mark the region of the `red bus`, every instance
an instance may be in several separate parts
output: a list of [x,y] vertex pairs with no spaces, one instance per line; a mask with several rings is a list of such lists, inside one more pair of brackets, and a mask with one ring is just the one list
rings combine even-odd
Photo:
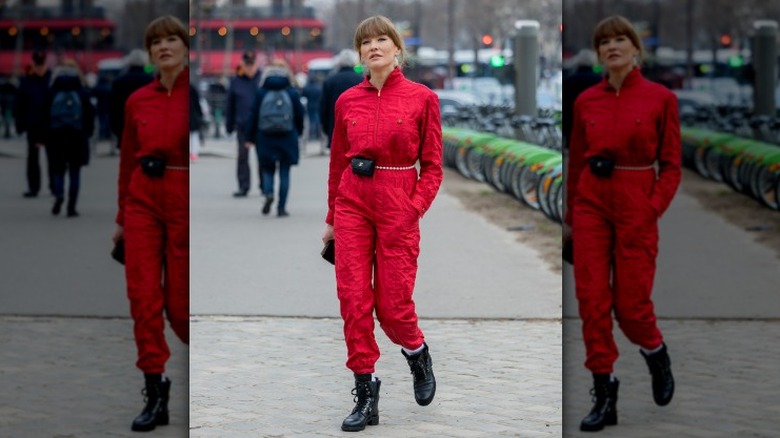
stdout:
[[33,51],[44,50],[48,53],[49,63],[54,64],[61,58],[71,58],[77,61],[85,73],[97,71],[97,65],[100,60],[108,58],[121,58],[124,53],[115,49],[114,36],[117,28],[114,22],[102,17],[102,13],[89,18],[67,17],[53,17],[51,13],[45,13],[41,8],[37,8],[31,13],[27,13],[21,18],[0,18],[0,76],[17,76],[23,74],[26,66],[30,64]]
[[312,8],[300,8],[298,12],[279,11],[266,7],[233,7],[229,10],[225,8],[211,12],[208,17],[192,18],[190,22],[190,34],[193,47],[190,53],[191,60],[201,75],[214,76],[232,75],[241,61],[241,54],[247,50],[253,50],[257,53],[259,65],[263,66],[277,58],[285,59],[295,72],[302,71],[308,61],[315,58],[332,57],[332,53],[324,48],[325,23],[315,17]]

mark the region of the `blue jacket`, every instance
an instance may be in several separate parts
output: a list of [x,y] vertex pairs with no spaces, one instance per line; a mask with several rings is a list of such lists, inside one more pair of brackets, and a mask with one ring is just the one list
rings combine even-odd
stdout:
[[[291,85],[289,79],[285,76],[275,76],[269,75],[257,91],[252,106],[247,123],[246,134],[247,141],[255,141],[260,166],[266,166],[278,162],[288,165],[297,164],[299,159],[299,147],[298,138],[303,133],[304,119],[304,108],[300,101],[300,95]],[[293,105],[293,117],[295,129],[287,134],[279,136],[270,136],[258,131],[258,121],[260,106],[264,97],[269,90],[286,90],[290,97]]]
[[242,74],[231,79],[227,96],[225,111],[226,129],[228,135],[234,131],[246,130],[246,125],[252,105],[260,80],[260,74],[258,71],[253,78]]

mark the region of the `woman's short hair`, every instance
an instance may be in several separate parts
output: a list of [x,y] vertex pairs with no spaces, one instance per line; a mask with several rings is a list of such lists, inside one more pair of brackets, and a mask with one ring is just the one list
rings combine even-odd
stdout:
[[150,23],[145,30],[144,39],[145,49],[149,52],[153,41],[158,38],[161,38],[173,35],[179,37],[183,42],[185,46],[189,49],[189,37],[187,28],[184,25],[178,18],[170,15],[166,15],[157,18]]
[[377,37],[383,35],[387,35],[400,50],[398,62],[402,66],[406,60],[406,50],[402,38],[393,23],[386,17],[379,15],[375,15],[364,20],[357,26],[354,38],[354,47],[359,55],[363,40],[373,37]]
[[640,38],[635,29],[629,20],[622,16],[615,15],[606,18],[599,22],[593,31],[592,42],[593,48],[598,54],[600,42],[604,39],[619,36],[626,36],[639,51],[637,63],[641,63],[644,53],[643,46]]

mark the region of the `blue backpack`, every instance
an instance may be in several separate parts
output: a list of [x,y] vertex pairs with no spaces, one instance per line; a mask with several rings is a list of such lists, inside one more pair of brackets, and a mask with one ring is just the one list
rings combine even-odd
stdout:
[[82,130],[82,105],[79,93],[75,90],[68,90],[66,91],[60,91],[56,93],[52,102],[50,114],[50,129],[58,129],[66,127]]
[[258,130],[264,134],[275,135],[280,135],[292,132],[293,128],[293,105],[290,97],[286,90],[269,90],[265,95],[261,103],[258,119]]

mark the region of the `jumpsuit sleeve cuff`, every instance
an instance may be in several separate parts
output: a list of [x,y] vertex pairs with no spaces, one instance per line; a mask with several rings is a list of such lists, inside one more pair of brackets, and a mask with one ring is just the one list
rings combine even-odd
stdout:
[[334,214],[332,210],[329,210],[328,212],[325,220],[326,224],[333,226],[334,224]]

